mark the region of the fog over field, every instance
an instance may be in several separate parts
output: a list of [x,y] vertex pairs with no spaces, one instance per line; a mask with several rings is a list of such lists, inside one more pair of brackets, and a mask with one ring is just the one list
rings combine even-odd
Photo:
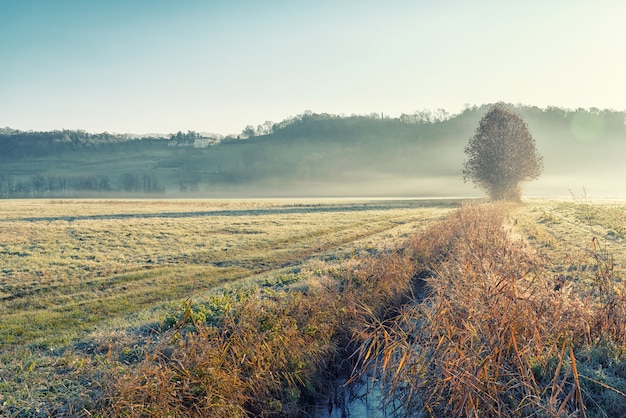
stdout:
[[[462,168],[467,155],[463,152],[490,105],[468,107],[457,115],[420,111],[394,118],[378,114],[346,116],[306,112],[285,120],[256,127],[248,126],[240,134],[214,138],[191,131],[153,137],[65,130],[39,132],[2,129],[0,133],[0,196],[6,198],[41,197],[200,197],[431,197],[482,196],[484,192],[463,181]],[[523,193],[529,196],[626,196],[626,186],[622,180],[626,174],[622,159],[626,152],[626,112],[595,109],[540,108],[532,106],[510,105],[526,123],[544,163],[544,171],[537,181],[522,183]]]

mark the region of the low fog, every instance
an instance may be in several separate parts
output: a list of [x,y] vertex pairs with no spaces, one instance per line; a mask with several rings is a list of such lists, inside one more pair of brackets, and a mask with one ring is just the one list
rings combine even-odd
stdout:
[[[228,197],[482,197],[483,192],[464,182],[461,174],[465,147],[487,109],[488,105],[468,108],[459,115],[437,115],[422,111],[392,119],[378,114],[345,117],[334,115],[305,113],[281,122],[246,127],[241,135],[222,138],[207,138],[194,132],[148,137],[108,134],[92,134],[80,131],[25,132],[8,129],[0,130],[0,198],[97,196]],[[515,110],[526,121],[544,162],[544,171],[539,180],[522,184],[523,196],[559,196],[582,195],[603,197],[626,196],[626,165],[621,161],[626,152],[625,113],[598,109],[576,110],[517,106]]]

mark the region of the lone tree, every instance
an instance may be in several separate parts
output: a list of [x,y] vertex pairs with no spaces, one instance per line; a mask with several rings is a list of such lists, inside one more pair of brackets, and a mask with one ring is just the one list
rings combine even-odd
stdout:
[[524,120],[507,106],[503,104],[497,104],[492,106],[479,122],[479,126],[464,151],[467,157],[463,167],[463,177],[465,182],[472,181],[478,187],[482,188],[494,200],[521,200],[520,182],[538,179],[543,169],[543,157],[536,151],[535,143]]

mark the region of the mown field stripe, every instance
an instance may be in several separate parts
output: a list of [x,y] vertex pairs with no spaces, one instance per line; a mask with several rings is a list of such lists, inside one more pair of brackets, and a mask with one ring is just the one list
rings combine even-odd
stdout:
[[[260,255],[247,258],[242,254],[231,261],[217,261],[212,263],[208,260],[194,266],[189,259],[202,259],[201,252],[189,254],[185,269],[165,267],[102,278],[92,278],[84,282],[29,290],[23,297],[6,302],[0,308],[4,325],[0,329],[0,347],[25,344],[50,345],[66,344],[79,337],[81,332],[93,329],[101,322],[129,315],[157,304],[163,306],[189,296],[191,292],[201,292],[209,290],[219,282],[236,282],[257,275],[301,264],[308,259],[326,253],[348,243],[388,231],[406,223],[415,222],[420,218],[399,216],[368,224],[364,231],[362,220],[340,228],[332,228],[268,243]],[[38,302],[29,299],[46,292],[46,297]],[[107,289],[117,293],[111,296],[105,293]],[[254,252],[259,255],[259,248],[255,248]]]

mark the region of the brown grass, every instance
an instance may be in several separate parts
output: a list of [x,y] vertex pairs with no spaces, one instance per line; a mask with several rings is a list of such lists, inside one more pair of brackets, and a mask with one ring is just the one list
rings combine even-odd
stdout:
[[[266,291],[289,284],[302,289],[318,286],[317,282],[344,260],[387,251],[402,237],[433,222],[450,209],[450,202],[347,200],[217,200],[162,201],[86,200],[3,200],[0,206],[0,352],[0,416],[86,416],[102,395],[98,386],[111,366],[121,375],[144,359],[158,333],[150,330],[180,319],[181,313],[174,312],[181,301],[191,297],[198,306],[223,293],[225,287],[265,287],[264,294],[256,297],[267,299]],[[202,308],[195,319],[199,322]]]
[[178,417],[271,416],[302,416],[306,409],[327,394],[342,369],[347,370],[351,332],[359,327],[365,316],[384,317],[386,308],[398,304],[409,289],[415,265],[399,250],[376,257],[351,260],[342,267],[335,268],[315,283],[299,289],[284,290],[279,286],[235,292],[213,300],[208,305],[188,303],[177,322],[148,353],[146,358],[135,370],[110,375],[105,385],[106,401],[100,405],[100,412],[106,416],[174,416]]
[[354,258],[311,282],[290,287],[285,280],[239,294],[226,295],[204,304],[186,304],[166,335],[132,373],[110,374],[105,387],[107,397],[100,410],[106,416],[303,416],[310,404],[321,400],[343,369],[355,366],[350,383],[358,382],[361,376],[376,375],[383,382],[383,410],[398,416],[552,416],[617,416],[626,409],[625,309],[624,284],[615,272],[615,260],[597,238],[575,259],[593,263],[592,276],[564,283],[561,276],[554,274],[542,244],[536,249],[525,240],[512,216],[517,206],[487,205],[461,208],[425,233],[411,237],[402,247],[375,257]]
[[[511,221],[502,205],[462,208],[410,244],[411,249],[431,273],[426,279],[428,296],[422,303],[409,304],[393,320],[382,323],[375,321],[359,335],[362,371],[375,369],[385,381],[385,401],[401,415],[424,413],[432,416],[613,416],[626,410],[625,379],[620,373],[624,363],[625,334],[624,285],[612,276],[613,263],[611,257],[597,248],[589,254],[597,264],[594,286],[564,292],[546,272],[547,263],[510,228],[502,227]],[[604,354],[600,361],[598,349]]]
[[[158,265],[144,271],[142,262],[124,273],[91,277],[101,269],[84,267],[84,276],[72,275],[73,264],[60,255],[58,287],[36,278],[46,255],[56,249],[41,227],[46,219],[32,220],[16,214],[2,225],[14,237],[1,248],[19,287],[5,279],[2,309],[22,319],[4,316],[5,331],[13,328],[13,346],[29,341],[32,352],[49,348],[54,340],[43,327],[53,318],[69,340],[76,335],[74,320],[88,319],[86,329],[107,324],[98,315],[126,318],[136,308],[142,311],[128,331],[105,329],[85,340],[20,362],[13,358],[18,349],[2,351],[2,394],[18,391],[19,396],[5,396],[0,411],[16,416],[75,415],[113,417],[176,416],[307,416],[315,403],[325,402],[337,379],[353,370],[352,383],[367,375],[381,379],[385,412],[400,416],[552,416],[621,417],[626,408],[626,300],[621,229],[626,226],[618,211],[553,203],[523,206],[488,205],[463,207],[432,227],[401,242],[395,224],[404,224],[400,231],[416,230],[415,222],[426,217],[410,208],[371,210],[364,207],[298,205],[261,203],[240,213],[226,203],[220,216],[204,203],[192,203],[193,210],[181,214],[179,206],[128,207],[139,216],[116,223],[115,202],[109,207],[88,206],[88,218],[48,229],[75,246],[69,225],[95,243],[104,238],[96,211],[113,211],[107,226],[117,225],[112,243],[122,242],[130,224],[138,238],[130,248],[108,253],[116,259],[144,260],[135,253],[153,247]],[[64,384],[76,386],[75,397],[64,406],[31,402],[52,386],[38,370],[61,367],[72,380],[55,379],[61,398]],[[194,296],[157,321],[165,310],[150,299],[153,289],[159,290],[156,300],[175,300],[181,293]],[[226,279],[238,284],[206,292],[229,268]],[[177,235],[197,248],[179,257]],[[89,259],[86,253],[70,252],[85,267],[106,258]],[[51,317],[40,316],[60,295],[65,298]],[[44,291],[14,294],[31,283],[51,294],[38,300]],[[111,300],[94,307],[84,301],[105,295],[110,293]],[[42,255],[18,270],[20,256]],[[96,291],[91,284],[111,283]],[[27,317],[38,326],[27,328]],[[195,236],[192,226],[203,226]],[[429,221],[442,212],[431,212]],[[26,231],[30,239],[19,238]]]

